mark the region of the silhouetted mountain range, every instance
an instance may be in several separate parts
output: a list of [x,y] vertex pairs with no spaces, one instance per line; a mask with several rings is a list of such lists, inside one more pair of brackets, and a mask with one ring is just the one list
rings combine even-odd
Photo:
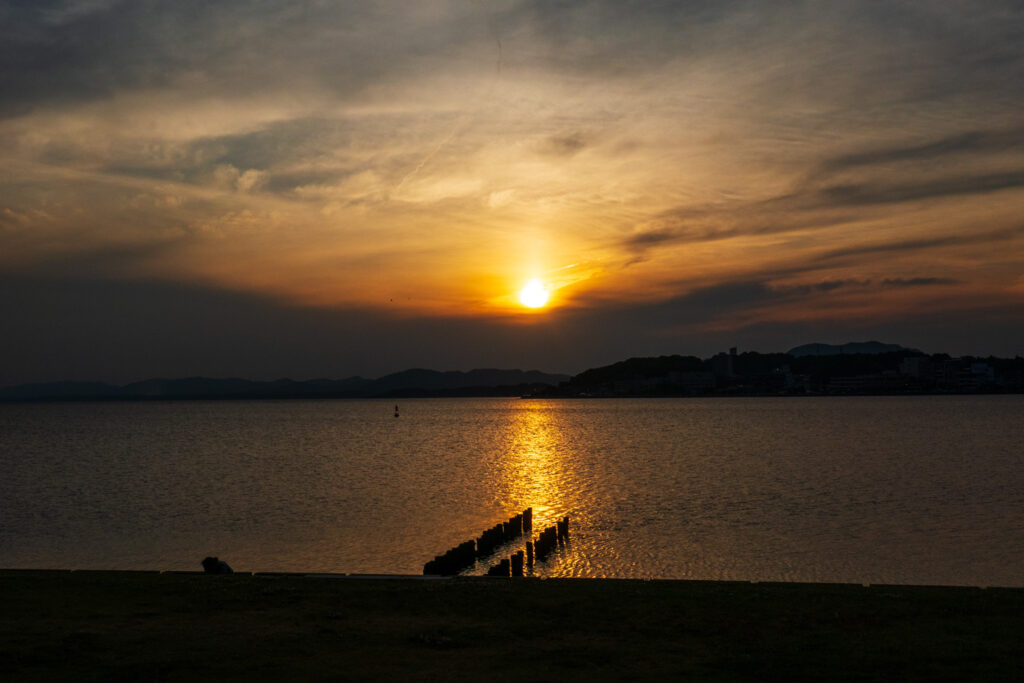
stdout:
[[536,371],[481,369],[465,372],[410,369],[373,380],[357,376],[339,380],[321,379],[296,381],[284,378],[266,383],[235,378],[150,379],[122,386],[91,382],[64,382],[22,385],[0,389],[0,401],[74,400],[329,398],[496,396],[573,397],[630,396],[761,395],[939,393],[1015,393],[1024,391],[1024,359],[953,357],[943,354],[928,354],[898,345],[871,341],[833,345],[816,343],[798,346],[785,353],[736,352],[720,353],[708,359],[681,355],[632,358],[606,366],[589,369],[573,377]]
[[234,378],[220,379],[198,377],[178,379],[150,379],[121,386],[92,382],[63,382],[22,385],[0,389],[0,400],[129,400],[152,399],[245,399],[268,398],[349,398],[423,396],[518,396],[534,392],[570,379],[568,375],[553,374],[537,371],[478,369],[467,372],[452,371],[444,372],[422,369],[411,369],[375,379],[369,379],[356,376],[340,380],[320,379],[297,381],[286,379],[264,382]]

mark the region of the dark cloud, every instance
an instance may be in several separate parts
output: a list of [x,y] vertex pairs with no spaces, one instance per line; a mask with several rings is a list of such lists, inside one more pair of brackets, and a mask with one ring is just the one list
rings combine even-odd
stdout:
[[115,93],[182,83],[208,95],[228,96],[311,83],[339,93],[351,93],[390,74],[410,75],[436,65],[436,57],[461,36],[473,36],[474,42],[488,39],[480,10],[467,3],[458,13],[431,12],[428,3],[411,12],[405,3],[341,3],[222,0],[216,3],[194,0],[167,3],[154,0],[96,4],[94,11],[65,12],[66,21],[51,20],[64,3],[8,3],[0,34],[0,115],[16,115],[40,104],[95,100]]
[[775,293],[764,281],[740,281],[724,283],[696,289],[685,295],[654,306],[654,307],[688,322],[698,322],[732,310],[742,310],[765,302],[771,299]]
[[634,255],[625,263],[624,267],[632,266],[647,260],[647,252],[660,246],[678,242],[687,241],[681,231],[664,228],[642,231],[633,233],[619,241],[615,246],[623,247]]
[[917,277],[908,279],[898,278],[888,278],[883,280],[882,286],[900,288],[915,287],[942,286],[959,284],[960,281],[951,278],[933,277]]
[[[410,79],[458,64],[491,72],[494,62],[479,58],[500,48],[508,68],[632,77],[677,61],[726,57],[738,71],[764,71],[763,83],[775,89],[805,88],[810,80],[829,93],[842,76],[893,84],[906,96],[940,97],[951,92],[998,88],[1007,95],[1019,96],[1024,90],[1020,4],[1007,1],[969,7],[971,11],[938,10],[911,2],[835,5],[796,3],[759,4],[748,0],[664,2],[513,0],[499,4],[424,0],[412,8],[405,2],[344,3],[224,0],[182,0],[173,3],[138,0],[106,3],[6,2],[0,24],[0,110],[9,115],[42,103],[94,99],[111,93],[187,81],[221,95],[308,83],[347,95],[371,84]],[[780,59],[777,50],[788,45],[807,60]],[[861,97],[887,97],[886,86],[853,93]],[[922,58],[938,63],[942,68],[920,69]]]
[[837,259],[883,253],[914,252],[940,247],[995,244],[1010,241],[1024,234],[1024,225],[1010,228],[984,232],[958,235],[947,235],[889,242],[885,242],[848,247],[832,250],[816,256],[818,260]]
[[845,207],[895,203],[978,194],[984,194],[1024,187],[1024,170],[1008,172],[963,175],[926,181],[904,183],[879,181],[829,186],[818,191],[821,207]]
[[902,145],[862,151],[836,156],[823,162],[817,172],[830,173],[851,168],[889,164],[896,162],[936,161],[945,162],[954,156],[988,154],[1024,148],[1024,127],[1001,130],[977,130],[960,133],[922,144],[906,146]]
[[[664,307],[625,309],[580,311],[531,324],[462,318],[403,318],[366,310],[293,307],[266,297],[173,283],[6,275],[0,277],[0,319],[12,322],[0,338],[0,356],[19,359],[0,368],[0,385],[51,380],[101,380],[121,383],[154,376],[236,376],[254,379],[377,376],[409,367],[456,369],[487,367],[553,368],[572,373],[638,353],[658,353],[683,346],[683,340],[665,340],[664,329],[678,320],[663,320]],[[739,302],[742,292],[708,291],[690,296],[691,305],[703,310],[725,301]]]
[[582,151],[588,144],[586,137],[583,133],[577,132],[567,134],[552,136],[546,139],[540,148],[543,153],[558,157],[570,157]]
[[[210,44],[196,38],[204,29],[203,24],[191,24],[185,1],[173,12],[158,12],[151,2],[128,2],[97,6],[96,12],[64,13],[66,21],[53,20],[71,5],[62,2],[9,3],[0,34],[0,92],[5,93],[0,103],[0,115],[20,113],[38,104],[94,99],[121,90],[167,84],[170,76],[188,65],[190,53],[195,59],[210,57]],[[195,6],[200,12],[192,17],[201,18],[208,13]]]
[[832,281],[795,285],[776,285],[766,280],[749,279],[725,282],[708,286],[695,288],[684,294],[663,300],[625,306],[614,304],[597,305],[579,314],[583,317],[593,315],[613,320],[616,327],[625,327],[637,330],[677,327],[681,325],[698,326],[713,321],[728,321],[734,316],[746,314],[759,309],[845,288],[864,285],[868,282],[852,280]]
[[777,288],[778,291],[804,296],[831,292],[842,289],[848,289],[852,287],[865,287],[871,284],[871,280],[856,280],[848,279],[846,280],[834,280],[824,281],[816,283]]
[[25,271],[38,278],[53,278],[57,281],[72,278],[90,279],[98,277],[117,278],[137,270],[145,263],[165,256],[187,241],[187,237],[182,233],[174,236],[142,243],[97,246],[89,249],[64,252],[38,257]]
[[[340,120],[303,117],[269,124],[255,131],[238,134],[205,137],[165,149],[156,144],[147,148],[150,152],[146,158],[132,158],[133,165],[117,159],[102,169],[113,174],[201,184],[205,183],[217,167],[227,165],[243,171],[250,169],[274,171],[263,190],[284,194],[304,185],[323,185],[338,181],[364,169],[364,165],[340,155],[338,151],[352,147],[356,137],[350,126]],[[75,151],[69,149],[66,154],[73,156]]]
[[853,214],[832,214],[825,216],[787,209],[780,209],[780,204],[791,202],[792,196],[775,200],[736,203],[716,208],[695,209],[691,207],[682,207],[662,213],[654,222],[658,227],[639,230],[619,240],[615,244],[643,257],[648,250],[671,245],[719,241],[744,236],[762,236],[839,225],[857,219]]
[[[540,351],[553,340],[541,330],[460,320],[402,319],[364,310],[333,310],[293,307],[266,297],[189,285],[148,281],[117,281],[92,278],[46,278],[8,275],[0,278],[0,319],[7,321],[0,343],[2,357],[19,359],[17,365],[5,365],[0,373],[0,385],[40,380],[101,378],[119,382],[154,376],[234,376],[260,378],[379,375],[409,367],[477,367],[496,364],[523,366],[556,361]],[[566,349],[556,345],[562,363],[567,359]]]

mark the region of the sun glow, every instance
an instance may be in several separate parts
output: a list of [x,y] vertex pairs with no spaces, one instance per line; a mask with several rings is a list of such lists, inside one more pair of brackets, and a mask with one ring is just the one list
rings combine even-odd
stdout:
[[533,278],[528,281],[519,294],[520,303],[529,308],[540,308],[546,305],[549,299],[550,293],[543,283],[538,278]]

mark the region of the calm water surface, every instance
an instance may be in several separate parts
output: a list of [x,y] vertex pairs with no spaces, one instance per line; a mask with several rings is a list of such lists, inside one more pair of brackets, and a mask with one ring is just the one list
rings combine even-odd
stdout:
[[418,574],[427,559],[532,505],[537,527],[569,514],[573,524],[571,544],[534,570],[541,576],[630,577],[1024,586],[1024,396],[760,399],[644,399],[606,400],[430,399],[401,401],[401,418],[393,418],[393,401],[349,401],[0,404],[0,567],[197,569],[204,555],[218,555],[238,570]]

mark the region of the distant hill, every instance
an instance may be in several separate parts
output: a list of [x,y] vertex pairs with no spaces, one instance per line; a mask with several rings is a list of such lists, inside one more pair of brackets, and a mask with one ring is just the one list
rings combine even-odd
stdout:
[[787,353],[723,352],[706,359],[680,355],[632,358],[609,365],[586,370],[568,381],[536,392],[537,397],[611,397],[841,395],[1016,393],[1024,392],[1024,358],[1009,359],[966,357],[951,358],[948,354],[927,354],[903,346],[872,341],[839,345],[811,344],[796,347]]
[[895,344],[888,344],[874,341],[866,342],[851,342],[839,345],[816,343],[807,344],[795,347],[787,352],[788,355],[796,357],[865,354],[880,354],[903,351],[921,352],[915,349],[911,349]]
[[703,362],[700,358],[689,356],[674,355],[670,356],[632,358],[606,366],[587,370],[572,378],[572,383],[575,387],[592,388],[617,380],[654,377],[665,375],[671,372],[694,372],[703,370]]
[[95,382],[55,382],[53,383],[25,384],[0,389],[0,400],[16,401],[21,400],[36,400],[42,398],[50,400],[74,400],[85,397],[98,399],[107,398],[117,398],[121,388],[113,385]]
[[271,398],[353,398],[419,396],[517,396],[533,392],[569,379],[568,375],[518,370],[478,369],[467,372],[454,371],[442,372],[424,369],[411,369],[376,379],[368,379],[356,376],[339,380],[319,379],[300,381],[285,379],[263,382],[234,378],[208,378],[198,377],[174,379],[155,378],[120,386],[91,382],[65,382],[22,385],[0,389],[0,400],[131,400],[154,399],[248,399]]

